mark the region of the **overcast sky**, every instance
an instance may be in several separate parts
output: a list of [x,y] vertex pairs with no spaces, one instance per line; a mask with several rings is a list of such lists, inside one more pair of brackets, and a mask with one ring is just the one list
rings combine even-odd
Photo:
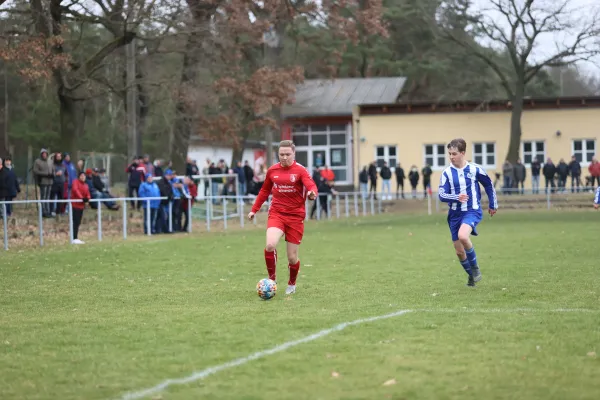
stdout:
[[[536,0],[533,5],[539,10],[555,10],[563,4],[568,3],[567,9],[571,10],[570,15],[566,17],[572,22],[572,27],[567,31],[562,32],[559,34],[541,34],[536,41],[537,45],[532,54],[530,59],[532,63],[545,59],[557,53],[557,46],[561,48],[574,42],[575,35],[581,31],[592,18],[596,17],[598,22],[597,27],[600,28],[600,0]],[[583,73],[600,76],[600,55],[596,55],[590,62],[580,62],[577,65]],[[494,19],[494,21],[508,28],[508,23],[506,17],[497,12],[489,12],[488,15]],[[494,7],[490,0],[474,0],[474,4],[481,9],[486,10]],[[525,0],[493,0],[497,3],[507,3],[514,1],[519,5],[523,4]],[[600,37],[596,37],[596,46],[600,46]],[[545,16],[549,13],[541,11],[539,15]],[[587,42],[592,44],[592,40]]]

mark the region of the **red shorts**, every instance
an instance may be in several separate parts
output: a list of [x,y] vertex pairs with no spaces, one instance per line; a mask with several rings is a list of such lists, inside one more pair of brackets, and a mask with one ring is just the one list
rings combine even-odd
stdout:
[[267,228],[275,227],[283,231],[285,237],[285,241],[290,243],[299,245],[302,241],[304,230],[304,218],[284,216],[276,214],[269,214],[267,224]]

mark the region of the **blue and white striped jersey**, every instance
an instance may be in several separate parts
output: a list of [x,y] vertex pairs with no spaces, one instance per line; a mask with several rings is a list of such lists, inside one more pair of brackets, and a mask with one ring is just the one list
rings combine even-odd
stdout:
[[[494,209],[498,209],[498,202],[495,190],[492,182],[490,178],[481,166],[473,163],[468,163],[462,170],[450,165],[444,170],[440,179],[438,194],[440,200],[449,204],[450,211],[464,212],[474,210],[479,210],[481,207],[481,192],[479,184],[483,185],[489,200],[489,208]],[[461,204],[458,200],[459,194],[467,194],[469,198],[467,202]]]
[[596,191],[594,201],[595,204],[600,204],[600,186],[599,186]]

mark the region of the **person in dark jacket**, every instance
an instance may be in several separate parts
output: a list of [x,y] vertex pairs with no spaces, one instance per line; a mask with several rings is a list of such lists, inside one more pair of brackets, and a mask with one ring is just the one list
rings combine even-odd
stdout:
[[419,173],[418,169],[416,165],[412,165],[409,174],[408,173],[408,178],[411,184],[412,190],[412,197],[416,199],[416,192],[419,179]]
[[247,183],[245,196],[252,192],[253,189],[252,184],[253,186],[254,171],[247,160],[244,163],[244,167],[243,167],[245,175],[246,183]]
[[423,167],[421,172],[423,177],[424,198],[427,198],[428,194],[428,190],[430,190],[431,186],[431,176],[433,172],[430,166],[429,165],[425,165],[425,167]]
[[[15,172],[12,167],[12,162],[11,158],[6,158],[4,161],[4,169],[7,176],[5,183],[6,183],[7,191],[6,201],[13,201],[21,191],[19,182]],[[6,206],[7,216],[12,216],[12,204],[8,203]],[[2,164],[1,160],[0,164]]]
[[171,216],[169,212],[169,205],[173,198],[173,189],[170,180],[173,176],[173,172],[171,169],[167,169],[164,173],[163,178],[159,180],[157,184],[159,188],[160,193],[160,197],[166,197],[166,199],[161,200],[160,206],[157,211],[156,228],[156,233],[169,233],[169,225],[168,223]]
[[[40,157],[34,161],[33,172],[40,190],[40,200],[50,200],[52,187],[54,180],[54,166],[48,158],[49,154],[47,150],[43,148],[40,152]],[[52,215],[51,210],[52,206],[50,202],[45,202],[40,204],[42,211],[43,218],[50,218]]]
[[398,200],[399,196],[399,192],[404,200],[404,187],[405,173],[403,169],[399,163],[395,168],[395,172],[397,184],[397,190],[396,188],[397,195],[396,197]]
[[[7,171],[4,165],[4,160],[0,159],[0,200],[5,201],[8,196],[8,176]],[[0,212],[0,218],[5,218],[4,211],[4,207],[1,207]]]
[[539,192],[540,179],[541,165],[539,161],[536,156],[532,162],[531,164],[532,184],[532,190],[533,194],[538,194]]
[[392,200],[391,189],[391,181],[392,173],[386,161],[380,169],[380,175],[382,179],[382,200]]
[[373,193],[375,201],[377,198],[376,194],[377,190],[377,168],[376,163],[374,160],[369,166],[368,171],[370,183],[369,194]]
[[577,161],[576,156],[573,155],[571,161],[568,166],[569,168],[569,174],[571,177],[571,192],[580,191],[581,182],[580,178],[581,174],[581,164]]
[[545,188],[545,192],[548,193],[548,186],[552,187],[551,188],[551,192],[554,193],[555,191],[555,185],[554,178],[556,174],[556,167],[552,161],[549,157],[543,167],[542,172],[545,178],[546,183]]
[[363,199],[367,198],[368,191],[369,175],[367,168],[365,165],[359,175],[359,177],[360,191]]
[[519,187],[520,189],[520,193],[524,195],[524,182],[526,178],[526,169],[524,165],[521,161],[521,159],[517,159],[515,166],[514,164],[513,174],[517,191],[519,191]]
[[567,178],[569,174],[569,167],[566,163],[564,159],[561,158],[558,165],[557,165],[556,169],[558,177],[558,191],[563,192],[566,190],[566,184]]
[[[54,178],[51,191],[51,200],[62,200],[63,198],[64,186],[67,178],[66,177],[67,172],[66,167],[63,162],[62,154],[58,152],[54,154],[53,160],[54,168]],[[63,203],[58,202],[53,203],[51,211],[53,216],[57,214],[63,214],[65,208]]]
[[[146,170],[141,157],[137,157],[132,160],[132,163],[127,166],[126,171],[129,175],[128,186],[128,197],[133,199],[130,201],[132,208],[136,208],[136,201],[132,198],[137,197],[139,197],[139,188],[141,184],[145,181]],[[141,202],[137,202],[137,209],[139,210],[141,207]]]

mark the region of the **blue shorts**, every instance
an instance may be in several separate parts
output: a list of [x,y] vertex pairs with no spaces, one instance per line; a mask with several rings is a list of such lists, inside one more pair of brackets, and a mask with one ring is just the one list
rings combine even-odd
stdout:
[[449,212],[447,219],[453,241],[458,241],[458,233],[460,228],[462,224],[466,224],[472,227],[472,235],[476,236],[478,235],[476,227],[481,221],[483,217],[483,213],[481,209],[477,210],[467,211],[453,211]]

